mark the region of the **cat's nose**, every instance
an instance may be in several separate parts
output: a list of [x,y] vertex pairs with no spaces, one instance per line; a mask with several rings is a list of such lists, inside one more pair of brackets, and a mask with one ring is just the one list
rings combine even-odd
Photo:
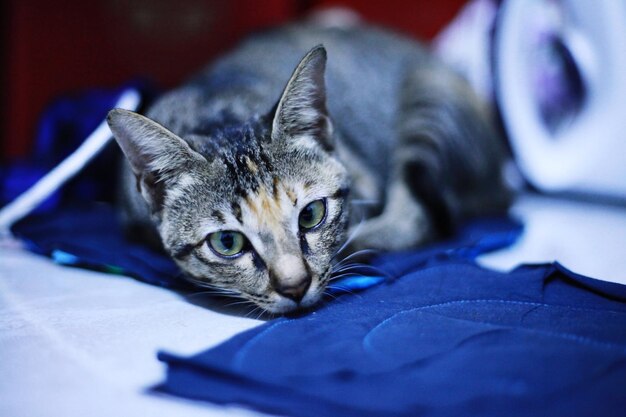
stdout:
[[298,303],[303,299],[312,282],[312,277],[302,257],[287,253],[278,257],[273,265],[270,269],[270,278],[273,289],[279,294]]
[[310,286],[311,282],[311,277],[308,275],[295,282],[291,282],[288,284],[275,284],[274,288],[276,292],[298,303],[300,302],[306,293]]

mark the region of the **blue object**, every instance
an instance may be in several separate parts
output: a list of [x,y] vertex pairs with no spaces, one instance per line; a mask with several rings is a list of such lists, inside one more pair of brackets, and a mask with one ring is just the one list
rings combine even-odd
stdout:
[[111,273],[128,275],[151,284],[165,287],[181,289],[189,288],[190,284],[180,278],[181,272],[174,262],[164,254],[155,251],[140,244],[131,242],[126,239],[114,209],[107,204],[87,204],[82,207],[60,210],[46,214],[30,216],[13,226],[12,231],[14,235],[24,240],[31,251],[50,257],[58,263],[71,266],[80,267]]
[[61,265],[67,265],[69,266],[80,265],[81,261],[80,258],[76,257],[76,256],[61,250],[56,249],[51,252],[50,257],[57,263]]
[[[16,198],[33,185],[83,143],[104,119],[108,111],[115,105],[122,93],[131,87],[141,91],[145,101],[153,97],[153,88],[146,82],[136,80],[127,83],[119,88],[107,90],[97,89],[86,90],[79,93],[61,96],[54,100],[42,113],[39,119],[32,151],[27,159],[7,161],[7,165],[0,170],[0,205],[5,205]],[[114,146],[107,146],[99,156],[86,167],[80,175],[73,179],[35,209],[39,213],[50,211],[65,204],[88,201],[112,201],[116,174],[115,166],[119,155]]]
[[225,404],[237,403],[263,411],[283,415],[308,417],[329,416],[527,416],[531,415],[606,416],[623,416],[626,408],[626,287],[577,275],[558,264],[526,266],[506,274],[483,269],[472,262],[452,254],[430,257],[425,263],[422,254],[394,258],[397,268],[403,271],[399,279],[367,290],[357,296],[345,295],[307,315],[281,318],[239,335],[215,348],[188,358],[161,352],[158,357],[168,365],[167,378],[156,390],[179,396]]

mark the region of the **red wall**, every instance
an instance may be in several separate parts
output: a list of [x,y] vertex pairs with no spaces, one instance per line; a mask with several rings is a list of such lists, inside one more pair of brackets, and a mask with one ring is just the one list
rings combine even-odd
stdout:
[[391,27],[424,40],[428,40],[434,37],[457,13],[468,0],[380,0],[376,1],[323,0],[315,2],[316,7],[333,6],[346,6],[356,11],[370,21]]
[[174,86],[218,53],[231,46],[238,39],[252,30],[282,22],[305,14],[309,9],[335,5],[351,6],[369,20],[395,27],[405,32],[428,39],[453,17],[465,0],[430,1],[424,0],[349,1],[241,0],[226,1],[210,0],[11,0],[4,3],[3,39],[5,63],[2,67],[2,116],[1,121],[2,153],[9,158],[26,155],[31,144],[39,114],[51,100],[60,94],[91,87],[115,87],[138,75],[149,76],[164,88]]

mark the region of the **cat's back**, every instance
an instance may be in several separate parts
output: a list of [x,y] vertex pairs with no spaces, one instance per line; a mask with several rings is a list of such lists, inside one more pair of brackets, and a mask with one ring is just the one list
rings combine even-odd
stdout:
[[367,165],[381,172],[387,172],[388,155],[393,145],[393,133],[400,102],[399,97],[406,72],[421,60],[429,59],[427,54],[417,43],[387,31],[362,24],[357,24],[345,27],[325,27],[311,22],[286,26],[252,36],[229,53],[215,61],[189,83],[167,95],[153,106],[148,115],[183,137],[208,125],[214,125],[233,120],[243,121],[253,116],[266,114],[272,110],[293,71],[306,52],[320,43],[326,48],[328,57],[326,74],[327,104],[337,134],[350,150],[361,157]]

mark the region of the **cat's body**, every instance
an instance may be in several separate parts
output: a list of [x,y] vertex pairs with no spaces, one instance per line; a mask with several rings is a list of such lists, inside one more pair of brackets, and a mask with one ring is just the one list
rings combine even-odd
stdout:
[[350,226],[350,201],[372,201],[370,210],[352,210],[352,224],[366,216],[353,242],[354,248],[405,249],[447,232],[463,217],[505,209],[510,197],[501,180],[502,147],[469,87],[413,41],[370,27],[326,28],[308,24],[290,26],[256,36],[216,62],[189,83],[161,98],[148,112],[148,117],[173,132],[135,114],[113,110],[108,122],[130,162],[124,181],[127,222],[137,228],[157,231],[164,246],[194,282],[229,290],[254,302],[270,312],[282,312],[316,303],[330,277],[330,265]]

